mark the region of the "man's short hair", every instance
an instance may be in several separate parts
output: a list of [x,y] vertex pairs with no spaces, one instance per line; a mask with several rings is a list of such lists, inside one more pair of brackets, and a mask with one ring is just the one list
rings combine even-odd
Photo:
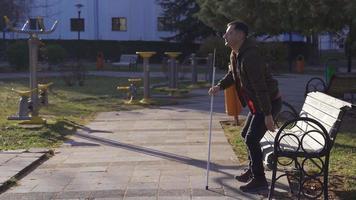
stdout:
[[244,33],[247,38],[248,34],[249,30],[248,31],[248,26],[244,23],[240,21],[236,20],[234,21],[233,21],[227,24],[227,26],[234,26],[234,29],[240,31],[244,32]]

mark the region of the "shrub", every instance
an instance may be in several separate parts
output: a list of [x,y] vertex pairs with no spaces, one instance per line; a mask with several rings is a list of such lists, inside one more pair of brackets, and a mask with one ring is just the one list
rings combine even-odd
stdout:
[[220,68],[221,69],[227,69],[228,67],[230,51],[228,47],[225,46],[224,41],[222,38],[212,36],[207,38],[206,38],[200,47],[198,54],[201,56],[206,56],[210,53],[213,53],[215,48],[216,48],[216,66]]
[[[194,52],[198,49],[198,44],[184,44],[176,42],[154,41],[123,41],[101,40],[43,40],[47,45],[54,44],[58,44],[63,47],[66,51],[69,59],[75,59],[78,55],[78,51],[80,54],[80,58],[92,61],[95,61],[98,52],[103,52],[105,59],[108,59],[112,61],[118,60],[121,54],[136,54],[137,51],[153,51],[158,52],[150,59],[150,63],[161,63],[164,56],[164,52],[169,51],[178,51],[183,53],[179,58],[181,59],[189,55]],[[140,63],[142,60],[140,58]]]
[[44,57],[47,58],[49,64],[51,65],[55,65],[59,63],[64,61],[65,60],[67,56],[67,52],[66,51],[62,46],[55,44],[51,44],[47,46],[46,46],[43,53],[44,53]]
[[288,60],[288,48],[285,44],[278,42],[269,42],[267,43],[261,43],[259,44],[261,53],[264,58],[265,62],[272,68],[275,69],[280,68],[283,64],[285,62]]
[[10,65],[15,67],[17,69],[15,70],[20,70],[27,69],[29,64],[29,55],[28,44],[24,41],[17,41],[14,43],[9,45],[6,51],[8,61],[10,64]]

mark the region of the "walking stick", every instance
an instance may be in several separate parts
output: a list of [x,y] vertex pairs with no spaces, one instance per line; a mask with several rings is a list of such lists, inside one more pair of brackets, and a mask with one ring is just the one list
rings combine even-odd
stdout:
[[[209,175],[210,167],[210,161],[211,153],[210,155],[211,149],[211,143],[212,127],[212,123],[213,107],[214,95],[211,95],[210,106],[210,114],[209,131],[208,148],[208,158],[207,163],[206,180],[206,188],[204,189],[208,190]],[[212,83],[212,87],[214,86],[215,74],[215,63],[216,53],[216,49],[214,49],[213,61],[212,66],[213,66]]]

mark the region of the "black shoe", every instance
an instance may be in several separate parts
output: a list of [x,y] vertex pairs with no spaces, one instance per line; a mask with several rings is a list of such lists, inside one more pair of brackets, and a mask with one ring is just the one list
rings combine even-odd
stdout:
[[252,178],[246,185],[240,186],[240,190],[244,192],[256,192],[262,190],[268,190],[268,184],[266,179],[264,178]]
[[248,170],[243,173],[239,175],[236,175],[235,178],[237,180],[240,182],[248,182],[252,177],[252,173],[250,169]]

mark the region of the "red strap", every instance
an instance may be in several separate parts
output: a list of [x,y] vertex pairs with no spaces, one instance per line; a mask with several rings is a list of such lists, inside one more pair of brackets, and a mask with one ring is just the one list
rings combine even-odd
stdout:
[[256,112],[256,109],[252,100],[249,99],[248,102],[248,106],[250,110],[252,113],[253,114],[257,113]]

